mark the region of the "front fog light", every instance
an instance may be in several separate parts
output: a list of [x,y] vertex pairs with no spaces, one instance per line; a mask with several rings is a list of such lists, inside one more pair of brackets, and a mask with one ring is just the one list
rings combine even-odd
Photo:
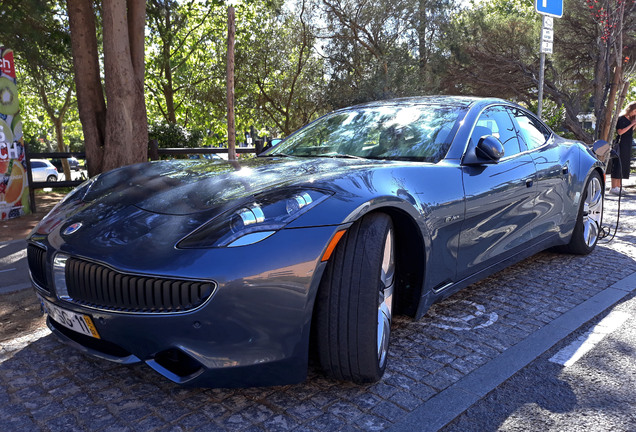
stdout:
[[54,284],[57,295],[59,299],[65,300],[70,298],[68,292],[65,275],[66,263],[70,256],[63,254],[57,254],[54,259],[53,264],[53,268]]

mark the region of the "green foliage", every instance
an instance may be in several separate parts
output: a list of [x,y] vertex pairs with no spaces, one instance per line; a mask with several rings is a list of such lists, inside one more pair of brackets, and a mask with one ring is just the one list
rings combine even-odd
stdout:
[[201,147],[202,145],[205,134],[201,129],[195,129],[189,130],[177,124],[163,123],[149,125],[149,140],[157,140],[159,148],[194,148]]
[[154,0],[148,2],[147,11],[148,30],[146,40],[146,82],[148,115],[151,123],[162,118],[164,122],[178,123],[186,127],[193,124],[209,129],[217,130],[221,127],[224,118],[225,98],[226,17],[226,9],[221,1],[197,1],[193,0],[178,2],[171,0]]
[[237,64],[236,78],[237,114],[237,130],[246,129],[253,125],[264,135],[273,136],[286,135],[325,112],[324,93],[325,88],[323,62],[316,53],[314,48],[316,41],[312,34],[308,21],[306,9],[301,12],[291,13],[262,4],[252,6],[249,10],[239,9],[241,19],[237,26],[236,60]]
[[[452,0],[241,0],[236,3],[236,46],[235,105],[237,141],[243,141],[243,133],[253,126],[260,136],[283,136],[333,108],[384,98],[443,93],[493,96],[514,100],[536,110],[539,32],[541,19],[530,0],[479,0],[460,10]],[[157,139],[162,147],[194,147],[227,144],[226,105],[227,4],[219,0],[148,0],[147,5],[146,54],[146,100],[151,139]],[[66,91],[73,86],[66,5],[62,0],[5,0],[0,11],[0,41],[15,51],[25,139],[35,147],[55,149],[54,117],[60,115]],[[598,109],[591,87],[600,77],[595,67],[603,57],[596,43],[600,29],[582,0],[567,0],[564,18],[555,21],[555,54],[547,57],[543,116],[554,130],[561,134],[576,121],[573,115]],[[63,128],[65,144],[73,151],[82,150],[83,140],[76,104],[73,100],[65,114]],[[624,65],[626,79],[636,80],[633,59],[634,27],[625,29],[625,55],[633,58]],[[625,101],[636,101],[636,89],[633,85]],[[52,110],[46,110],[42,95],[46,96]]]

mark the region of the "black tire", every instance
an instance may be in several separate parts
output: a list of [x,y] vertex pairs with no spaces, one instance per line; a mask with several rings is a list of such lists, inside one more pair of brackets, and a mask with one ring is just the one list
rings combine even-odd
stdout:
[[325,270],[319,290],[316,307],[316,342],[320,363],[327,374],[337,379],[353,381],[359,383],[378,381],[382,376],[387,364],[395,273],[393,224],[390,217],[385,214],[377,213],[367,215],[350,227],[337,246]]
[[55,182],[57,181],[57,177],[53,175],[49,175],[46,180],[48,182]]
[[584,189],[575,227],[569,244],[568,244],[559,249],[564,252],[581,255],[585,255],[591,253],[597,244],[601,228],[602,220],[604,192],[603,184],[601,178],[598,172],[594,171],[589,178]]

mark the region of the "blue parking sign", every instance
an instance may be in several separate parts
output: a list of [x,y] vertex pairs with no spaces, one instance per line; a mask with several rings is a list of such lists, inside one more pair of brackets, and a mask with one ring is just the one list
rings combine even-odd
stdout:
[[558,18],[562,17],[563,13],[563,0],[535,0],[535,10],[540,14],[546,15]]

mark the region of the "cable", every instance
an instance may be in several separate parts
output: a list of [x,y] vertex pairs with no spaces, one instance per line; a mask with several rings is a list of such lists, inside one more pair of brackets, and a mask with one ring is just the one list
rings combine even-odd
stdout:
[[[611,238],[605,242],[610,243],[614,238],[617,232],[620,218],[620,209],[622,194],[622,179],[621,179],[618,197],[617,220],[614,228],[614,232],[611,234]],[[599,241],[609,236],[611,232],[611,227],[605,227],[601,226],[599,232]],[[620,157],[616,157],[614,161],[618,161],[619,167],[619,172],[622,173],[622,167]],[[614,150],[612,150],[612,155],[618,156]],[[605,207],[603,207],[603,211],[605,211]]]

